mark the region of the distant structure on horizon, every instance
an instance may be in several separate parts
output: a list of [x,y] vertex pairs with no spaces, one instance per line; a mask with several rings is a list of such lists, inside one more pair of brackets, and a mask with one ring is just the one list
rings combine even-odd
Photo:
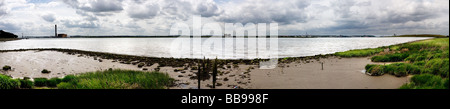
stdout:
[[58,38],[67,38],[68,35],[67,34],[63,34],[62,32],[62,34],[58,34],[57,31],[57,25],[55,25],[55,37]]
[[55,23],[55,37],[58,37],[57,32],[57,25]]
[[224,34],[224,37],[232,37],[231,34]]

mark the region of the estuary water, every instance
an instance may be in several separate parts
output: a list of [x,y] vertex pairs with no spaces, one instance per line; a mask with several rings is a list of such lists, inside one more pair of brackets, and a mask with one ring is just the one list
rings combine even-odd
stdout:
[[[430,38],[406,37],[374,37],[372,38],[279,38],[275,40],[267,38],[268,39],[246,38],[203,38],[200,40],[195,40],[191,38],[45,38],[27,39],[12,41],[0,42],[0,50],[28,49],[37,48],[56,48],[73,49],[111,53],[132,55],[153,57],[180,58],[203,58],[201,57],[214,58],[216,57],[224,59],[244,59],[265,58],[276,57],[280,58],[287,57],[291,57],[312,56],[322,54],[327,54],[355,49],[373,48],[420,40],[428,39]],[[263,51],[259,48],[263,48],[270,51]],[[216,42],[213,44],[208,42]]]

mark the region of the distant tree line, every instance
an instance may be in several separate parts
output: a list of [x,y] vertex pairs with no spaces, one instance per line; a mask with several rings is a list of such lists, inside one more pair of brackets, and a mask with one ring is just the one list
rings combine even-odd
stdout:
[[0,38],[18,38],[18,36],[8,32],[6,32],[2,30],[0,30]]

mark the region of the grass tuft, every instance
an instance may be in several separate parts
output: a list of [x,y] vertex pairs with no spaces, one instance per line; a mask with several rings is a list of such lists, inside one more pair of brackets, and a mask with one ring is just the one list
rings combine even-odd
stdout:
[[146,72],[127,70],[111,70],[106,71],[91,72],[75,76],[70,76],[63,78],[62,82],[56,86],[60,89],[164,89],[173,84],[174,79],[170,78],[167,74],[165,74],[158,72]]

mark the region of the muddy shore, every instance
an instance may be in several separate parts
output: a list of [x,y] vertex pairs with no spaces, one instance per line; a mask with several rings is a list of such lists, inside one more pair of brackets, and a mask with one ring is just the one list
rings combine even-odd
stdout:
[[[341,58],[331,55],[317,55],[319,56],[302,57],[283,59],[279,59],[279,63],[277,68],[267,70],[263,69],[259,69],[259,61],[266,61],[262,59],[248,60],[220,60],[219,69],[221,75],[218,76],[218,83],[216,89],[234,89],[238,88],[249,89],[395,89],[408,82],[409,77],[404,77],[400,78],[389,75],[375,77],[364,74],[364,66],[368,64],[375,64],[367,58]],[[1,71],[2,74],[9,75],[15,78],[21,78],[26,77],[35,78],[42,77],[46,78],[63,77],[66,75],[110,69],[123,69],[147,71],[159,71],[168,74],[176,80],[176,86],[170,88],[175,89],[193,89],[197,88],[197,80],[191,78],[196,75],[196,70],[192,70],[192,67],[197,65],[198,59],[183,59],[146,57],[105,53],[65,49],[22,49],[20,50],[0,50],[0,66],[8,65],[12,67],[13,71]],[[201,82],[203,88],[208,89],[212,84],[212,78]],[[43,69],[51,70],[51,74],[44,74],[40,72]],[[322,70],[322,62],[325,69]]]

